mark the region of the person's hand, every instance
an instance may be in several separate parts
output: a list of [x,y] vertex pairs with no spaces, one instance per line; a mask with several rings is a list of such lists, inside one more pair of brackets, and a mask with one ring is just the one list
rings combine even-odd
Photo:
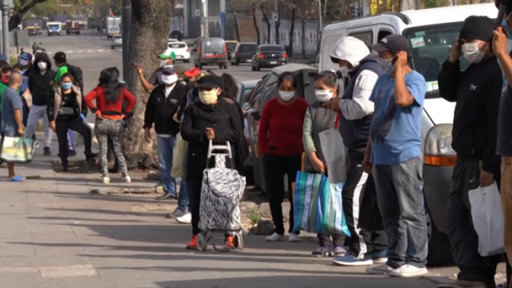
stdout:
[[141,75],[143,74],[143,70],[141,66],[137,63],[135,63],[135,66],[138,74]]
[[493,33],[494,33],[492,45],[493,51],[494,51],[496,56],[498,57],[502,56],[507,55],[506,47],[507,45],[508,38],[505,30],[500,26],[495,29]]
[[215,138],[215,132],[213,128],[208,127],[207,129],[206,127],[206,135],[208,140],[214,140]]
[[51,121],[50,124],[50,128],[54,131],[56,131],[56,126],[55,121]]
[[367,156],[366,153],[363,162],[363,171],[369,174],[373,173],[372,172],[372,168],[373,164],[370,162],[370,158],[368,154]]
[[494,174],[481,169],[480,174],[480,185],[483,187],[490,186],[494,181]]
[[341,110],[339,105],[340,99],[338,98],[334,98],[324,103],[322,106],[324,108],[330,109],[336,112],[341,113]]
[[408,65],[407,60],[407,53],[404,51],[400,51],[395,55],[395,59],[396,59],[394,64],[395,68],[404,68]]
[[312,164],[316,172],[323,174],[327,173],[326,172],[326,166],[324,162],[317,158],[315,159],[317,160],[312,161]]
[[144,131],[144,137],[147,143],[150,143],[151,141],[151,137],[150,128],[145,128]]
[[18,134],[20,135],[24,135],[25,129],[26,128],[22,125],[18,127]]
[[461,46],[458,38],[451,49],[449,58],[449,62],[454,63],[459,59],[462,54]]

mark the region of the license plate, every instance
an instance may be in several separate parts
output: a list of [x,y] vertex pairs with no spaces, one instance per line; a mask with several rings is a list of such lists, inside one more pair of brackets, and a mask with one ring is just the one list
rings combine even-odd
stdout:
[[271,61],[270,64],[277,64],[277,61]]
[[247,61],[248,63],[252,63],[252,59],[248,59]]

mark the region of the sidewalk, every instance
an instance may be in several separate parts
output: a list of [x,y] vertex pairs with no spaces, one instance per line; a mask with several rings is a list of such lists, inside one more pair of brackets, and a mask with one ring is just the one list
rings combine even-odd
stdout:
[[[350,268],[331,265],[329,258],[320,259],[310,257],[310,251],[316,248],[316,238],[304,237],[301,242],[295,243],[284,242],[268,243],[264,241],[264,236],[244,235],[244,250],[240,252],[226,253],[213,252],[210,244],[206,252],[190,251],[183,249],[191,236],[190,225],[179,224],[163,216],[176,207],[176,201],[156,201],[154,195],[138,195],[132,194],[110,195],[89,193],[94,189],[103,191],[121,188],[152,188],[155,182],[138,179],[129,184],[121,183],[119,175],[112,175],[112,183],[108,186],[100,184],[99,173],[85,174],[57,173],[51,170],[51,161],[57,161],[57,156],[42,156],[42,147],[37,150],[34,163],[16,167],[17,172],[32,179],[22,183],[7,182],[5,165],[0,168],[0,211],[2,219],[0,226],[0,287],[85,287],[89,288],[106,287],[254,287],[391,287],[395,288],[426,287],[435,287],[437,282],[447,282],[458,271],[453,268],[432,268],[428,277],[417,279],[403,279],[366,275],[362,267]],[[57,155],[56,138],[52,145],[52,154]],[[80,159],[84,157],[80,149],[76,158]],[[501,264],[500,271],[505,271]]]

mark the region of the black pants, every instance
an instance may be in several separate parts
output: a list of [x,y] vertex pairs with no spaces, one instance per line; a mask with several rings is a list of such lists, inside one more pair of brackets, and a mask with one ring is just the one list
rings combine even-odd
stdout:
[[72,120],[56,120],[56,132],[58,140],[59,146],[59,152],[60,156],[63,166],[67,166],[68,162],[67,160],[68,156],[67,137],[67,133],[68,129],[72,130],[81,134],[84,140],[85,150],[85,154],[88,158],[91,154],[91,133],[90,129],[86,126],[80,118],[77,118]]
[[[368,205],[364,206],[363,203],[376,203],[376,197],[375,184],[371,174],[364,173],[362,165],[364,158],[364,151],[354,150],[349,150],[350,167],[347,173],[347,179],[342,193],[343,205],[347,225],[351,235],[345,241],[345,245],[353,256],[360,257],[370,256],[374,252],[378,252],[388,248],[388,240],[386,232],[383,227],[381,216],[377,205]],[[380,227],[372,230],[363,228],[359,220],[363,217],[370,220],[374,223],[366,223],[366,227]],[[362,201],[364,196],[373,197],[375,201]]]
[[[502,255],[483,257],[478,254],[478,236],[475,230],[472,222],[468,191],[478,187],[480,174],[479,162],[457,161],[453,174],[453,188],[448,200],[446,213],[447,229],[452,248],[453,257],[460,271],[457,277],[461,280],[486,282],[493,287],[495,286],[494,277],[496,271],[496,267]],[[499,184],[500,174],[495,172],[494,176]]]
[[301,164],[301,155],[281,156],[267,154],[263,157],[265,172],[265,178],[267,190],[272,217],[275,227],[275,232],[281,235],[285,234],[284,233],[283,217],[282,206],[281,206],[284,196],[284,182],[283,178],[286,174],[288,178],[288,188],[290,192],[289,200],[291,204],[289,214],[289,232],[299,233],[299,231],[293,231],[294,222],[293,215],[293,197],[291,196],[293,192],[292,185],[295,181],[297,171],[300,170]]
[[191,180],[187,180],[188,185],[189,201],[189,210],[192,216],[192,222],[191,220],[192,228],[192,233],[197,234],[201,232],[198,227],[199,219],[199,212],[201,192],[201,187],[202,183],[200,179]]

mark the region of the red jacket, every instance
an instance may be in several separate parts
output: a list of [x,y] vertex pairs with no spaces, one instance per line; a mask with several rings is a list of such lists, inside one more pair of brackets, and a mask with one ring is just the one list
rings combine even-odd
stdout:
[[[122,117],[125,112],[129,113],[134,109],[136,102],[135,96],[131,93],[124,87],[121,88],[121,96],[114,102],[108,103],[105,98],[105,88],[101,86],[98,86],[86,95],[85,100],[88,107],[99,116],[107,118],[118,119],[121,115]],[[123,104],[126,99],[128,103],[123,111]],[[92,99],[96,99],[96,104],[95,106]]]

